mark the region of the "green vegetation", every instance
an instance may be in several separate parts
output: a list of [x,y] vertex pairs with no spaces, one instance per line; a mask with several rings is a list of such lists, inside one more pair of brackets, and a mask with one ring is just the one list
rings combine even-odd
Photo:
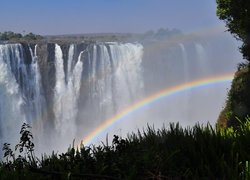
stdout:
[[228,31],[232,33],[235,37],[243,42],[241,49],[242,55],[243,53],[244,58],[250,61],[250,1],[246,0],[216,0],[217,4],[217,14],[220,19],[225,21],[226,24],[228,28]]
[[223,127],[233,127],[237,128],[241,122],[237,119],[244,119],[250,115],[250,75],[249,68],[246,63],[245,65],[243,63],[238,66],[238,70],[235,74],[235,76],[232,83],[231,88],[228,94],[227,103],[226,101],[226,106],[222,112],[221,112],[219,117],[218,120],[218,126]]
[[244,0],[216,0],[217,4],[217,14],[220,19],[225,21],[228,28],[228,31],[232,33],[236,38],[238,40],[242,41],[242,45],[240,48],[244,58],[247,60],[247,63],[243,63],[239,64],[238,69],[236,73],[230,90],[228,94],[228,98],[224,109],[221,113],[218,119],[218,126],[223,127],[227,127],[232,126],[236,128],[239,124],[238,119],[243,119],[250,115],[250,94],[249,96],[250,88],[250,70],[249,72],[250,64],[250,1]]
[[19,33],[15,33],[11,31],[6,31],[8,32],[6,32],[1,33],[0,31],[0,41],[18,41],[23,40],[21,41],[37,40],[43,39],[43,37],[42,36],[31,33],[29,33],[25,35],[23,35]]
[[203,179],[249,179],[250,175],[249,160],[250,162],[250,118],[244,123],[239,125],[237,131],[231,128],[225,129],[213,129],[210,125],[204,126],[197,125],[192,128],[182,128],[177,124],[170,124],[169,128],[163,128],[157,131],[149,126],[145,131],[130,135],[125,140],[115,135],[111,145],[105,144],[98,146],[93,146],[87,147],[82,145],[78,148],[70,147],[66,153],[59,154],[53,153],[49,156],[45,155],[39,160],[34,154],[34,145],[32,142],[32,135],[30,132],[30,127],[26,124],[22,125],[20,143],[15,147],[18,152],[18,156],[11,150],[9,144],[5,144],[3,149],[5,158],[5,161],[0,163],[0,179],[101,179]]

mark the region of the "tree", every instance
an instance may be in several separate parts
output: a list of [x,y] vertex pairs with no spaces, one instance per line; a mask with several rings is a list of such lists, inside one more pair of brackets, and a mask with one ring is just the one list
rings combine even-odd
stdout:
[[249,61],[250,61],[250,1],[248,0],[216,0],[217,4],[217,16],[226,23],[227,28],[228,26],[228,31],[232,33],[236,38],[237,39],[242,41],[243,43],[240,49],[242,53],[244,58]]
[[36,40],[37,38],[38,37],[34,34],[30,32],[31,33],[26,34],[24,37],[25,39],[30,40]]
[[238,128],[240,124],[239,119],[244,122],[246,117],[250,116],[250,97],[249,93],[250,89],[250,0],[216,0],[217,4],[217,16],[226,23],[229,32],[233,34],[236,39],[242,41],[242,45],[240,48],[243,57],[249,62],[245,64],[240,64],[234,78],[230,91],[229,90],[226,106],[220,115],[218,121],[218,125],[224,127],[232,126]]
[[26,41],[33,40],[39,40],[44,38],[40,35],[38,35],[31,33],[29,33],[23,36],[23,35],[19,33],[15,33],[11,31],[7,31],[2,33],[0,31],[0,40],[4,41],[13,40],[11,41],[16,40],[28,40]]

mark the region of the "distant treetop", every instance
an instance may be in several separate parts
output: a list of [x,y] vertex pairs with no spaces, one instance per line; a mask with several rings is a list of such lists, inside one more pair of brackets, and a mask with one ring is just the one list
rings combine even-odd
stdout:
[[19,33],[15,33],[11,31],[8,31],[4,32],[0,32],[0,40],[2,41],[17,40],[39,40],[44,38],[40,35],[37,35],[30,32],[30,33],[23,35]]
[[156,32],[152,30],[150,30],[144,33],[144,38],[150,38],[160,40],[167,38],[168,38],[178,35],[182,34],[180,30],[176,29],[171,29],[173,30],[166,28],[167,29],[161,28],[156,31]]

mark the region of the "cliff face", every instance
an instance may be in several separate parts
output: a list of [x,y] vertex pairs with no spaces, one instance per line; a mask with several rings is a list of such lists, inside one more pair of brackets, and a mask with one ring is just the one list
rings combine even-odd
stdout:
[[[56,44],[54,43],[50,43],[44,44],[46,43],[42,44],[38,44],[36,48],[36,54],[41,76],[41,84],[44,92],[43,96],[45,97],[46,103],[46,107],[48,107],[46,116],[43,117],[43,121],[45,121],[46,129],[51,129],[51,130],[55,128],[54,120],[55,118],[54,112],[52,106],[53,108],[54,100],[53,102],[54,97],[54,93],[56,84],[56,76],[55,74],[56,70],[55,59],[56,55],[55,52],[55,48]],[[64,72],[66,77],[68,76],[68,60],[70,44],[65,43],[60,45],[62,53],[63,67]],[[75,44],[74,46],[74,50],[72,59],[74,64],[75,65],[80,53],[86,51],[87,47],[92,45],[91,44],[84,43],[80,44]],[[87,61],[87,56],[81,56],[81,60],[83,61]]]
[[[136,43],[105,43],[77,43],[73,44],[65,43],[46,43],[32,44],[22,43],[4,44],[0,45],[0,133],[1,131],[0,142],[11,142],[10,138],[17,139],[17,135],[22,122],[26,122],[32,125],[36,140],[41,146],[45,147],[44,144],[49,143],[56,144],[57,147],[66,146],[61,144],[62,140],[72,141],[82,129],[88,130],[89,124],[96,124],[107,117],[109,117],[117,111],[132,103],[142,95],[142,83],[140,66],[142,61],[143,45]],[[8,136],[13,133],[15,136]],[[51,144],[47,145],[52,148]],[[52,137],[54,139],[47,140]]]
[[[55,45],[53,44],[43,44],[37,46],[37,57],[38,62],[37,62],[40,68],[41,80],[40,79],[41,85],[43,89],[43,94],[45,98],[45,102],[47,107],[53,107],[53,95],[55,83],[55,72],[55,52],[54,54]],[[48,108],[46,113],[43,118],[44,124],[46,129],[51,129],[51,131],[54,127],[54,122],[50,119],[54,119],[54,115],[53,110],[52,108]]]

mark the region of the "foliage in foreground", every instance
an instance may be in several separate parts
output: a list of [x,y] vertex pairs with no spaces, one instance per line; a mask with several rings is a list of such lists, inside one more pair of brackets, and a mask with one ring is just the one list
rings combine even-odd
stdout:
[[231,128],[227,129],[213,129],[210,125],[202,126],[198,124],[191,128],[183,128],[176,124],[171,124],[168,129],[164,127],[159,130],[149,127],[142,132],[130,135],[125,140],[115,135],[111,145],[92,146],[88,147],[81,145],[80,149],[72,147],[66,153],[58,154],[53,153],[49,156],[45,155],[40,159],[36,158],[34,154],[34,145],[32,142],[32,135],[27,124],[22,125],[20,143],[15,147],[19,155],[16,157],[14,152],[10,149],[9,144],[5,144],[3,148],[5,159],[0,165],[0,179],[172,179],[240,179],[250,179],[250,169],[249,165],[250,155],[250,118],[236,130]]

